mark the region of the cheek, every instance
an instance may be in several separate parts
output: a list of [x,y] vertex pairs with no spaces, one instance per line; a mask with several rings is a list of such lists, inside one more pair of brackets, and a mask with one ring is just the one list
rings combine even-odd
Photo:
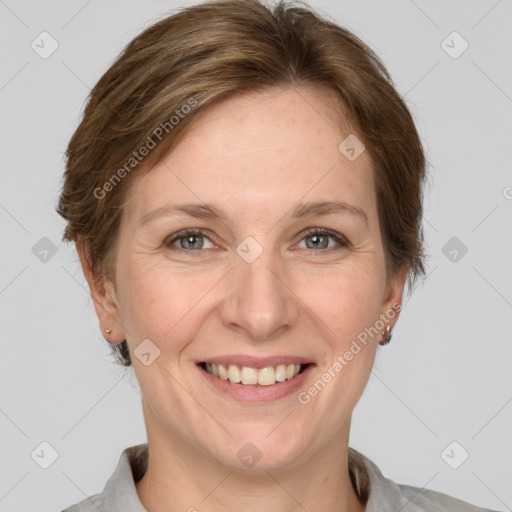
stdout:
[[307,280],[304,284],[300,295],[322,320],[336,338],[339,343],[345,343],[378,319],[382,284],[382,279],[372,267],[355,264],[351,265],[347,264],[340,268],[320,269],[315,272],[310,272]]
[[[329,410],[334,417],[343,417],[354,408],[362,394],[370,376],[376,354],[378,337],[374,337],[375,331],[370,329],[379,318],[382,278],[377,272],[363,271],[361,267],[348,266],[341,271],[332,272],[329,279],[325,281],[323,294],[319,289],[315,296],[315,311],[321,320],[324,327],[322,333],[329,346],[324,355],[322,372],[319,378],[318,389],[328,388],[328,392],[309,390],[318,395],[315,397],[316,405],[320,410]],[[336,427],[331,425],[333,435]],[[319,284],[324,281],[316,279]]]
[[206,293],[220,277],[215,274],[207,276],[203,274],[195,276],[193,270],[179,269],[171,269],[165,264],[148,264],[135,258],[130,264],[125,266],[125,270],[120,278],[124,284],[121,314],[123,321],[129,328],[130,334],[134,345],[144,338],[149,338],[162,349],[171,350],[179,347],[169,347],[170,340],[186,340],[188,336],[184,329],[192,328],[198,323],[193,317],[202,311],[201,301]]

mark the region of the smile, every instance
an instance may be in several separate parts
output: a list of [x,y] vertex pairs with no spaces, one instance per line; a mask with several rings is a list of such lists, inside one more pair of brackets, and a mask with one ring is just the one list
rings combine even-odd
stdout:
[[248,366],[241,366],[233,364],[220,364],[207,362],[203,362],[200,366],[208,373],[222,380],[247,386],[250,385],[269,386],[292,379],[303,372],[309,364],[280,364],[273,366],[267,366],[260,369]]

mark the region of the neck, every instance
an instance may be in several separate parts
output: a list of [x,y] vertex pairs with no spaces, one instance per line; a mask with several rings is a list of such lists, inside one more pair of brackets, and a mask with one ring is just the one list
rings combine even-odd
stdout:
[[366,506],[359,502],[349,476],[348,467],[348,437],[350,424],[348,428],[340,432],[336,441],[309,459],[304,459],[287,468],[274,471],[251,471],[243,472],[223,464],[188,439],[177,439],[167,435],[149,435],[155,431],[148,428],[149,461],[147,470],[142,479],[135,484],[140,501],[149,512],[222,512],[236,510],[247,512],[259,512],[263,509],[287,512],[318,510],[344,512],[364,512]]

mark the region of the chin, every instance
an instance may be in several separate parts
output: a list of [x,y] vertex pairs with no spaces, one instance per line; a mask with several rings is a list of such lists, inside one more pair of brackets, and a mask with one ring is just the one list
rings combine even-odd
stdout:
[[[211,437],[207,442],[209,446],[205,446],[214,458],[223,464],[230,467],[239,472],[246,472],[250,473],[282,470],[293,467],[298,464],[308,445],[303,438],[297,438],[297,432],[292,433],[285,430],[279,433],[275,432],[267,434],[273,430],[265,428],[263,435],[261,426],[254,428],[254,435],[251,435],[252,429],[247,427],[244,434],[228,440],[224,439],[224,445],[212,450]],[[297,443],[292,442],[296,439]]]

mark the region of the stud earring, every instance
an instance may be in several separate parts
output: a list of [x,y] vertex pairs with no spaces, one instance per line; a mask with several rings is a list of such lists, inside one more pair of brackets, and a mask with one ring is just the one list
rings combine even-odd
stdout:
[[105,331],[108,335],[109,334],[112,332],[112,328],[107,328],[109,329],[105,329]]
[[379,342],[379,344],[384,345],[388,344],[390,341],[392,336],[391,331],[390,325],[388,323],[386,330],[387,331],[381,331],[381,335],[386,338],[383,341]]

